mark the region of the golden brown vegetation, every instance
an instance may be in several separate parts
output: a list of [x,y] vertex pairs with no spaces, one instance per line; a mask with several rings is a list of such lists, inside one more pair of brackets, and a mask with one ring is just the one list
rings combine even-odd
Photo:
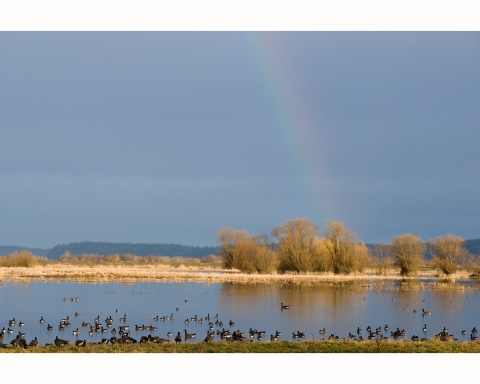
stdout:
[[8,256],[0,257],[0,267],[22,267],[31,268],[36,266],[38,262],[37,258],[30,252],[24,250],[19,252],[17,251],[13,253]]
[[396,266],[400,268],[400,272],[403,277],[417,273],[422,263],[426,248],[426,244],[419,238],[411,234],[403,234],[393,238],[392,243],[392,252]]
[[464,240],[460,237],[450,234],[445,235],[445,236],[430,240],[431,251],[433,258],[433,265],[446,275],[454,274],[458,269],[459,264],[463,258],[465,258],[467,251],[463,246]]

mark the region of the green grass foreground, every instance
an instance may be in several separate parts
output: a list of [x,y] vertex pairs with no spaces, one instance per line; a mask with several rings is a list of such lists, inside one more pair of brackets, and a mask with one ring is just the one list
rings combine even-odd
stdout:
[[269,342],[249,342],[237,343],[229,342],[201,343],[183,343],[179,345],[173,343],[159,344],[148,343],[125,345],[109,345],[91,344],[84,347],[78,347],[71,345],[62,347],[48,346],[29,347],[25,349],[15,347],[1,348],[0,352],[7,353],[480,353],[480,342],[452,342],[430,341],[421,342],[401,341],[392,341],[382,342],[378,344],[374,341],[363,341],[359,342],[351,341],[329,341],[319,340],[300,342],[289,341]]

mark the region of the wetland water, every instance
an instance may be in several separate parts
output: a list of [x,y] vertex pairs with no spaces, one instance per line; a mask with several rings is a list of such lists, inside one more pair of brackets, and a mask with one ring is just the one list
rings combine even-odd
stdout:
[[[305,340],[320,339],[319,330],[325,328],[327,337],[332,334],[347,338],[349,333],[356,334],[357,326],[363,330],[362,336],[367,337],[366,327],[382,327],[382,333],[387,336],[398,327],[405,330],[408,339],[413,335],[430,338],[446,327],[459,341],[469,340],[472,327],[480,328],[480,290],[411,290],[399,289],[401,282],[379,282],[356,282],[306,284],[256,283],[166,283],[140,282],[132,284],[114,283],[91,284],[72,282],[57,282],[3,283],[0,287],[0,327],[13,329],[13,333],[4,335],[4,344],[9,343],[21,330],[29,343],[36,335],[40,344],[52,343],[56,336],[74,342],[78,338],[93,342],[119,335],[110,333],[112,329],[125,324],[130,326],[131,337],[138,339],[149,334],[166,338],[168,332],[184,334],[184,328],[189,333],[196,333],[196,338],[187,342],[203,341],[209,327],[205,318],[209,313],[212,323],[216,314],[224,326],[214,325],[215,331],[225,329],[232,331],[239,329],[247,336],[250,328],[265,331],[264,342],[278,330],[282,333],[280,340],[292,340],[292,332],[305,332]],[[112,316],[113,325],[104,332],[96,332],[90,337],[88,327],[82,327],[82,322],[93,323],[97,315],[104,326],[106,317]],[[135,324],[156,326],[157,330],[135,331]],[[59,331],[60,321],[68,315],[72,325]],[[155,321],[154,317],[170,316],[173,312],[173,320]],[[202,325],[189,319],[196,316],[203,319]],[[280,302],[291,306],[289,310],[281,310]],[[421,308],[433,313],[429,316],[422,316]],[[118,321],[124,314],[128,318],[126,323]],[[17,323],[9,327],[9,321],[13,317]],[[71,334],[77,327],[80,332],[78,336]],[[78,302],[71,302],[70,297],[79,298]],[[53,325],[53,330],[47,331],[47,324]],[[76,317],[74,312],[80,312],[83,316]],[[46,323],[38,322],[42,315]],[[425,323],[428,332],[421,331]],[[26,324],[22,327],[18,326],[20,321]],[[383,330],[387,323],[389,332]],[[229,327],[229,320],[236,323]],[[466,336],[460,333],[466,329]]]

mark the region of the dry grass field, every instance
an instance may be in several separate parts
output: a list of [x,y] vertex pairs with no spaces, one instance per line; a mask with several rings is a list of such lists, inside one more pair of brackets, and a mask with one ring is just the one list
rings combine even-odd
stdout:
[[[403,277],[397,271],[391,270],[385,275],[377,275],[373,269],[364,272],[347,275],[336,275],[332,273],[280,274],[248,274],[233,270],[223,269],[217,264],[201,264],[183,265],[161,264],[157,265],[145,264],[110,263],[60,262],[39,262],[36,266],[28,268],[24,267],[0,267],[0,281],[4,282],[13,281],[74,281],[90,283],[122,282],[131,283],[138,281],[183,281],[200,282],[277,283],[311,284],[328,282],[337,283],[358,281],[359,285],[365,286],[365,280],[379,282],[390,280],[401,280],[407,284],[409,290],[428,289],[473,289],[464,284],[470,280],[468,272],[459,272],[454,276],[447,279],[436,271],[432,269],[425,269],[419,272],[416,277]],[[428,282],[417,282],[419,278]]]

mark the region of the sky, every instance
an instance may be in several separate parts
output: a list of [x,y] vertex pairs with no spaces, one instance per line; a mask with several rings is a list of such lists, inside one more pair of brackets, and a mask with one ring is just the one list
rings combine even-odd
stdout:
[[252,233],[267,233],[290,219],[308,217],[323,232],[327,221],[341,221],[367,243],[390,242],[394,236],[410,232],[426,241],[451,232],[466,239],[480,237],[480,163],[477,156],[480,139],[480,34],[476,32],[275,32],[164,32],[4,32],[0,33],[0,245],[48,248],[61,243],[88,241],[170,243],[205,246],[217,245],[216,233],[223,227],[245,229]]

